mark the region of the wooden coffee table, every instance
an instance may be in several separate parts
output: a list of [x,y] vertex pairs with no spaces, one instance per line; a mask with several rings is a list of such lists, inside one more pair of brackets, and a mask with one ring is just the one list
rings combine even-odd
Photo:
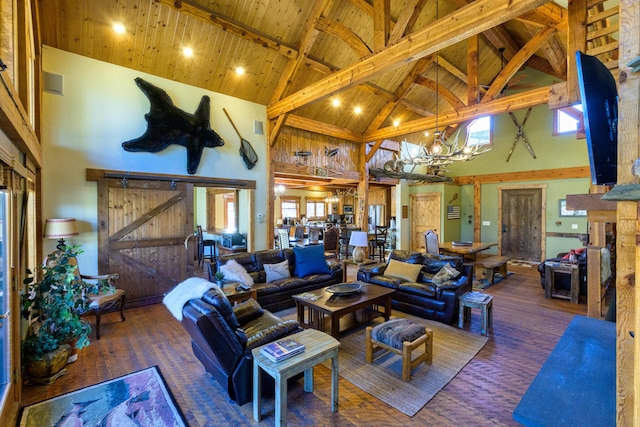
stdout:
[[306,299],[297,294],[293,296],[297,309],[297,319],[302,327],[325,331],[325,319],[329,317],[331,326],[330,335],[339,339],[340,331],[340,318],[347,314],[370,307],[374,308],[367,312],[363,320],[342,332],[369,322],[376,317],[384,316],[385,320],[389,320],[391,312],[391,296],[396,290],[382,286],[360,282],[354,282],[362,285],[361,290],[354,294],[343,296],[337,296],[329,292],[324,288],[306,293],[321,296],[316,300]]

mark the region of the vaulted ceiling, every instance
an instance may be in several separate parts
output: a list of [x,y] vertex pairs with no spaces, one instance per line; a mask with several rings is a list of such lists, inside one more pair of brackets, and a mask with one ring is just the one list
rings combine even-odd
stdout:
[[[544,0],[191,0],[48,0],[39,2],[42,42],[53,47],[268,106],[268,117],[272,122],[320,132],[356,141],[374,140],[435,127],[434,115],[438,112],[444,125],[458,122],[477,113],[476,103],[486,104],[495,99],[506,99],[505,104],[516,105],[509,98],[543,100],[547,89],[537,89],[536,82],[527,78],[526,67],[540,71],[561,82],[567,77],[567,10],[557,3]],[[127,32],[118,35],[111,27],[116,21],[124,24]],[[190,47],[194,52],[192,57],[183,56],[184,47]],[[234,73],[239,65],[247,71],[242,77]],[[357,105],[363,110],[359,115],[352,111]],[[332,100],[340,100],[340,107],[333,107]],[[592,7],[602,1],[588,0]]]

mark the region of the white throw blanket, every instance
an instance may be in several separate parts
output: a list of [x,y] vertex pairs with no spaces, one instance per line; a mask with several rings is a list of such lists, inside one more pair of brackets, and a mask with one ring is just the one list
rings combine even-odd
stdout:
[[215,284],[199,277],[192,277],[182,282],[164,296],[163,301],[164,304],[178,321],[182,321],[182,310],[184,306],[190,299],[203,297],[201,296],[210,289],[216,287]]

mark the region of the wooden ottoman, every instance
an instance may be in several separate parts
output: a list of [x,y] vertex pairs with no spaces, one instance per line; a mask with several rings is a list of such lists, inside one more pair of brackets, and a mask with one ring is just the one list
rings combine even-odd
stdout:
[[[433,352],[433,330],[417,323],[409,319],[398,318],[396,319],[391,319],[373,328],[369,326],[366,329],[366,363],[372,363],[374,352],[378,350],[385,350],[393,352],[402,356],[402,380],[406,382],[410,381],[412,369],[416,368],[420,363],[432,364]],[[412,351],[424,344],[424,353],[412,360],[411,361]]]

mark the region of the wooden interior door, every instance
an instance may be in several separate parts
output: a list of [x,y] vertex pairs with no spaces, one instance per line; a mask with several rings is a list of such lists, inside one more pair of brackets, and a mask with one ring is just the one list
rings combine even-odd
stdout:
[[116,273],[120,276],[117,282],[117,287],[125,289],[127,306],[132,307],[160,302],[164,294],[190,275],[189,266],[193,265],[184,244],[186,236],[192,235],[194,230],[193,195],[194,191],[193,184],[181,182],[139,180],[99,179],[98,184],[98,219],[99,269],[100,273]]
[[410,249],[416,251],[425,252],[426,248],[424,234],[429,229],[433,230],[436,234],[440,235],[441,212],[441,193],[422,193],[416,194],[410,196],[410,228],[411,238]]
[[520,260],[539,262],[543,259],[544,216],[545,200],[543,187],[522,187],[524,188],[500,189],[500,211],[501,224],[499,224],[499,238],[501,255]]

